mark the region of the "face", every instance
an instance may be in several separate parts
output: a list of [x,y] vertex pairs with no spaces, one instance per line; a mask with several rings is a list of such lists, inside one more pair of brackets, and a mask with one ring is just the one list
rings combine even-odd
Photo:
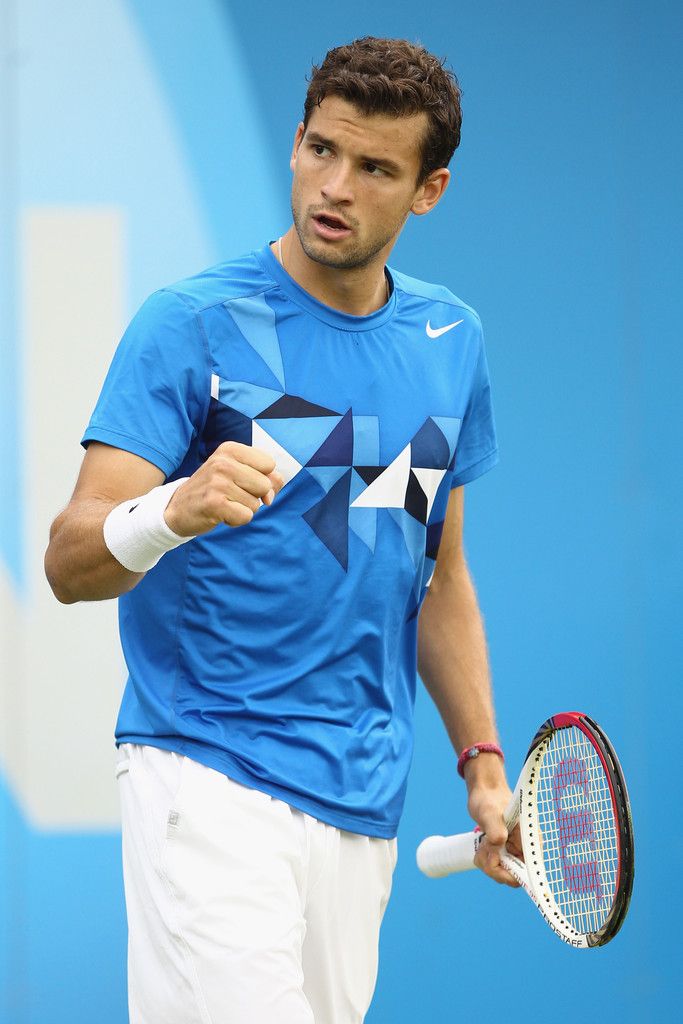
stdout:
[[425,213],[438,201],[448,179],[448,170],[442,169],[420,186],[416,184],[421,162],[420,144],[428,125],[427,115],[423,113],[398,118],[385,115],[364,116],[351,104],[337,96],[329,96],[314,110],[305,129],[299,124],[290,161],[293,173],[292,200],[293,219],[300,243],[306,255],[318,264],[341,269],[360,268],[387,257],[410,212]]

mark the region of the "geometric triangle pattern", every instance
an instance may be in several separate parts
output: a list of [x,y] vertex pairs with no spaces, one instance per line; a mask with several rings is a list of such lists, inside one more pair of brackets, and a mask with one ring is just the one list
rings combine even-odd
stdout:
[[427,418],[423,425],[411,441],[412,457],[412,465],[427,468],[446,468],[450,459],[449,446],[446,438],[433,419]]
[[379,417],[364,415],[354,415],[353,420],[353,461],[355,465],[362,465],[370,467],[378,467],[380,462]]
[[343,476],[346,471],[346,467],[342,466],[328,466],[314,467],[306,464],[306,472],[315,479],[326,494],[336,482]]
[[287,485],[300,473],[308,474],[320,487],[324,496],[302,514],[305,521],[343,569],[348,567],[350,531],[373,553],[377,545],[379,516],[391,519],[400,530],[415,571],[416,603],[408,615],[418,614],[421,587],[431,576],[444,523],[430,523],[436,497],[447,470],[453,467],[461,420],[453,417],[429,417],[390,462],[382,465],[379,417],[332,409],[288,392],[274,313],[263,294],[227,300],[222,305],[236,326],[231,343],[231,356],[242,380],[225,380],[214,374],[211,379],[211,399],[204,434],[207,457],[225,440],[234,440],[260,448],[272,456]]
[[282,397],[281,392],[246,381],[226,381],[213,374],[212,379],[212,394],[215,399],[238,410],[246,416],[254,418],[261,414],[261,410],[269,406]]
[[350,507],[348,511],[348,523],[349,527],[354,533],[368,548],[373,554],[375,550],[377,527],[377,510],[373,509]]
[[426,523],[429,519],[438,488],[446,473],[446,469],[423,468],[416,465],[411,471],[417,480],[426,499],[426,514],[425,518],[420,520]]
[[422,580],[422,587],[426,589],[430,585],[436,564],[435,560],[425,556]]
[[225,301],[224,305],[235,323],[242,336],[263,361],[281,386],[282,391],[286,391],[282,356],[275,323],[275,313],[267,303],[264,294],[242,298]]
[[404,509],[397,509],[389,508],[384,514],[388,514],[400,529],[404,539],[405,545],[414,567],[413,584],[413,598],[419,602],[422,588],[425,535],[425,526]]
[[407,549],[416,570],[421,567],[424,555],[424,549],[425,527],[403,509],[389,508],[387,512],[398,526],[403,534]]
[[411,467],[411,447],[409,443],[390,464],[382,471],[352,503],[352,507],[397,508],[404,508]]
[[252,445],[252,420],[238,409],[226,405],[212,397],[210,401],[208,413],[202,440],[202,459],[208,459],[225,440],[232,440],[248,445]]
[[304,519],[346,572],[348,568],[348,527],[349,493],[351,469],[347,469],[343,476],[336,482],[324,497],[303,515]]
[[443,520],[438,522],[428,524],[425,549],[425,554],[428,559],[436,560],[445,523]]
[[[449,449],[449,458],[447,462],[449,465],[454,456],[462,423],[461,419],[453,417],[432,417],[431,419],[440,429],[447,441]],[[415,463],[419,465],[423,463]]]
[[354,502],[355,498],[359,496],[361,492],[365,490],[367,481],[358,471],[358,467],[354,467],[351,475],[350,496],[350,504]]
[[364,482],[367,485],[373,482],[387,467],[376,465],[362,465],[354,464],[354,469],[358,475]]
[[312,416],[299,418],[264,418],[260,416],[255,420],[270,436],[274,437],[285,450],[289,451],[294,458],[303,465],[307,464],[325,443],[331,433],[340,422],[339,416]]
[[[235,367],[239,367],[239,371],[232,375],[243,381],[274,391],[276,396],[286,390],[278,376],[273,371],[256,348],[249,343],[242,333],[235,330],[233,325],[231,332],[229,352],[231,362]],[[262,404],[262,409],[273,403],[273,397]],[[227,310],[224,310],[225,318],[229,315]]]
[[286,394],[279,397],[274,391],[273,395],[276,400],[270,406],[255,414],[262,418],[295,418],[318,417],[339,417],[338,413],[321,406],[311,403],[300,397]]
[[[323,529],[323,521],[332,506],[324,499],[315,506],[315,530],[341,563],[349,556],[345,532],[350,529],[373,553],[376,545],[378,509],[386,509],[402,532],[406,546],[415,567],[414,591],[418,608],[422,590],[432,575],[443,523],[433,528],[429,521],[437,493],[451,462],[461,420],[445,417],[427,418],[411,440],[387,466],[379,466],[379,425],[376,417],[354,416],[350,409],[339,421],[317,450],[305,463],[307,471],[319,474],[323,466],[340,474],[346,466],[352,466],[347,495],[346,522],[341,520],[339,504],[334,504],[334,529],[331,522]],[[336,480],[333,476],[316,475],[328,494]]]
[[251,424],[252,428],[251,437],[249,443],[254,447],[270,454],[277,466],[277,470],[283,478],[286,485],[298,474],[302,468],[301,463],[255,420]]
[[411,469],[409,475],[408,483],[406,491],[404,509],[420,523],[426,523],[428,512],[428,498],[420,483],[415,471]]
[[354,453],[354,467],[367,483],[367,489],[352,501],[352,507],[403,508],[419,522],[426,525],[430,516],[438,489],[445,475],[452,457],[451,442],[455,445],[459,431],[460,419],[445,417],[434,418],[428,417],[409,443],[388,466],[382,467],[360,463]]
[[351,466],[353,462],[353,425],[352,410],[348,411],[328,435],[323,443],[313,455],[308,459],[307,465],[314,466]]
[[287,485],[304,469],[320,486],[324,496],[302,516],[343,569],[348,567],[349,529],[373,554],[377,540],[378,510],[386,509],[401,531],[415,569],[416,595],[431,575],[444,523],[433,524],[429,521],[440,484],[453,460],[461,420],[447,417],[428,417],[412,438],[388,465],[380,465],[379,417],[337,411],[285,392],[281,357],[272,311],[262,296],[229,301],[225,306],[242,333],[233,343],[249,345],[253,362],[240,359],[241,372],[256,379],[231,381],[212,375],[210,408],[205,429],[206,458],[225,440],[234,440],[260,448],[272,456]]

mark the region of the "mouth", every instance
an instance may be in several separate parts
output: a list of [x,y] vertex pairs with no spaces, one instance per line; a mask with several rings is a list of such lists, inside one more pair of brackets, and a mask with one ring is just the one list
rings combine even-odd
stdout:
[[327,239],[340,239],[346,237],[351,234],[352,230],[350,226],[341,218],[335,215],[327,213],[314,214],[312,218],[315,230],[318,235]]

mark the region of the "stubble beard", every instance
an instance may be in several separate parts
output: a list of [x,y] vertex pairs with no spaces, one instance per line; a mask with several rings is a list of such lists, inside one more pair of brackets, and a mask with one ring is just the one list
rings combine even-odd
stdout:
[[338,252],[330,252],[326,250],[325,243],[307,235],[305,226],[310,214],[318,212],[315,207],[309,207],[308,213],[302,217],[297,209],[293,198],[291,206],[294,225],[302,248],[307,257],[315,262],[333,269],[344,269],[348,270],[365,268],[371,264],[377,256],[399,233],[408,217],[407,212],[399,222],[380,236],[368,241],[365,245],[355,244]]

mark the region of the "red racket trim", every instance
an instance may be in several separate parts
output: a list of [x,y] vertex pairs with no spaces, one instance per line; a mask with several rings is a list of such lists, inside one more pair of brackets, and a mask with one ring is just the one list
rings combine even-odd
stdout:
[[[538,816],[537,795],[538,777],[535,767],[542,763],[547,746],[552,742],[553,735],[575,727],[589,743],[603,769],[615,824],[617,857],[612,907],[602,925],[594,931],[579,932],[557,903],[552,887],[541,884],[539,891],[530,870],[533,863],[536,876],[542,871],[545,882],[545,866],[540,849],[527,850],[526,831],[531,827],[525,814],[522,840],[526,864],[519,863],[519,880],[550,926],[564,941],[575,947],[596,947],[608,943],[619,930],[626,916],[632,892],[634,873],[634,837],[628,794],[622,770],[612,745],[600,727],[587,715],[577,712],[564,712],[547,719],[533,738],[506,817],[510,827],[514,818],[522,824],[521,805],[524,799],[532,798],[534,815]],[[429,837],[418,847],[418,866],[428,874],[432,874],[420,859],[420,850],[433,841],[439,843],[457,841],[460,846],[467,846],[467,856],[459,856],[457,866],[447,866],[445,873],[473,868],[473,854],[481,841],[476,832],[450,837]],[[505,860],[510,860],[512,867],[505,865],[516,876],[517,865],[509,855],[503,854]],[[545,906],[551,902],[557,912],[550,917]]]
[[611,743],[599,725],[587,715],[582,715],[583,722],[579,727],[591,740],[605,769],[611,795],[614,802],[615,816],[618,825],[617,840],[619,854],[618,861],[618,878],[612,911],[597,935],[596,945],[603,945],[618,932],[624,920],[631,898],[634,874],[634,841],[629,798],[622,769]]
[[629,800],[623,773],[615,752],[609,740],[598,724],[583,712],[563,712],[550,717],[539,729],[530,746],[528,756],[552,732],[567,728],[576,727],[586,736],[595,750],[603,767],[610,794],[617,827],[616,831],[618,856],[613,906],[605,922],[598,931],[587,936],[590,945],[596,946],[605,944],[618,932],[625,918],[632,892],[634,869],[634,843]]

